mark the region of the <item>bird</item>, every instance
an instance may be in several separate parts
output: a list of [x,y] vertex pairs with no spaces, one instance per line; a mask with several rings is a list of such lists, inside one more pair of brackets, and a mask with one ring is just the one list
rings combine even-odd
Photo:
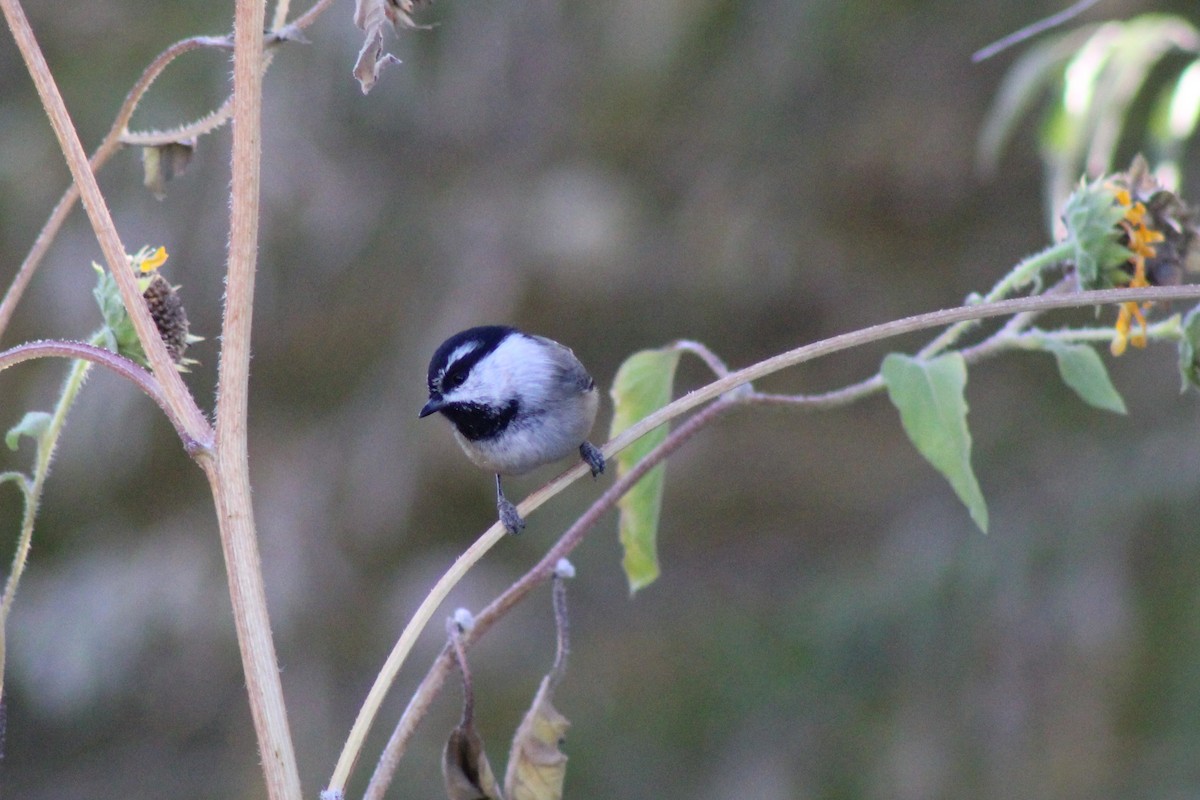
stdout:
[[464,330],[446,339],[433,354],[428,369],[428,400],[419,412],[419,419],[439,412],[450,422],[455,438],[472,463],[495,474],[498,516],[508,533],[518,534],[526,523],[502,491],[501,476],[522,474],[577,453],[596,477],[604,471],[605,460],[601,450],[586,440],[594,424],[600,400],[595,382],[571,349],[553,340],[503,325],[485,325]]

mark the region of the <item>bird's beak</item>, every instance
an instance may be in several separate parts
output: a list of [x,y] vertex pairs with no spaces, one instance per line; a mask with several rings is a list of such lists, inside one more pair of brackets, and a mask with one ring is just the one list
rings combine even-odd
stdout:
[[432,396],[429,400],[423,407],[419,413],[419,418],[423,418],[439,411],[446,405],[445,401],[439,396]]

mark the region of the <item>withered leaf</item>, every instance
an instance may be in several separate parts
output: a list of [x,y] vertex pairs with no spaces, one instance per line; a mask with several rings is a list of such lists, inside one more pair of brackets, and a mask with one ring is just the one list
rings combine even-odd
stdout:
[[529,710],[515,734],[505,776],[505,792],[510,800],[562,800],[565,777],[567,756],[558,749],[570,723],[552,704],[553,686],[552,675],[547,675],[543,680]]
[[196,140],[192,138],[168,143],[161,145],[147,146],[143,148],[144,185],[161,201],[165,196],[165,184],[176,177],[183,175],[190,164],[196,148]]
[[500,790],[483,747],[483,743],[472,722],[467,721],[455,728],[448,739],[443,758],[443,772],[448,800],[503,800]]
[[365,32],[364,44],[359,53],[353,72],[364,94],[368,93],[378,79],[382,69],[391,64],[400,63],[399,59],[383,50],[384,28],[389,27],[394,31],[396,27],[419,28],[411,16],[417,0],[356,0],[354,19],[355,25]]

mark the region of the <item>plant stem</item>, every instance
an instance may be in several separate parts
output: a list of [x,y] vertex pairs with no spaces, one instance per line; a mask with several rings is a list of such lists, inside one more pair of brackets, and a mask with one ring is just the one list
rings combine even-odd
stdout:
[[[1042,272],[1068,259],[1074,252],[1074,242],[1064,241],[1026,258],[1005,275],[980,302],[989,303],[1001,300],[1011,293],[1033,283]],[[928,358],[955,344],[963,334],[974,327],[978,323],[978,319],[970,319],[958,323],[949,327],[918,352],[918,357]]]
[[[232,42],[226,37],[197,36],[175,42],[158,55],[146,68],[128,93],[107,133],[89,160],[90,169],[96,173],[125,145],[153,145],[207,134],[221,126],[232,114],[232,97],[228,98],[219,108],[192,123],[163,132],[130,132],[127,125],[146,92],[167,67],[178,57],[192,50],[204,48],[232,49]],[[0,339],[6,330],[13,314],[28,284],[80,195],[77,184],[73,182],[62,195],[43,226],[0,302]],[[331,0],[319,0],[289,27],[300,31],[311,25],[330,6]],[[286,2],[282,12],[286,18]]]
[[[1200,285],[1107,290],[1032,296],[935,311],[885,323],[805,345],[731,373],[676,400],[636,423],[601,449],[607,459],[642,436],[694,408],[764,376],[824,355],[920,330],[997,316],[1032,314],[1054,309],[1139,300],[1176,300],[1200,298]],[[364,703],[323,797],[340,797],[379,705],[412,645],[440,602],[471,565],[503,537],[498,524],[491,526],[436,584],[404,631]],[[524,588],[513,594],[506,593],[481,614],[465,643],[470,644],[489,627],[492,612],[504,613],[535,584],[549,575],[558,559],[571,551],[575,545],[561,546],[582,522],[584,532],[596,521],[590,517],[594,509],[607,510],[604,500],[612,494],[612,504],[632,483],[625,483],[630,476],[639,477],[654,464],[648,455],[601,498],[519,584]],[[393,739],[402,742],[396,750],[390,742],[376,772],[393,770],[416,719],[422,717],[431,699],[421,692],[437,692],[445,675],[435,676],[436,664],[406,708]],[[587,472],[587,465],[578,464],[525,498],[517,507],[523,518]],[[776,397],[751,393],[735,394],[691,418],[659,446],[679,447],[676,436],[693,424],[705,424],[709,412],[716,414],[731,405],[770,404]],[[877,376],[847,389],[830,405],[844,403],[882,388],[882,380]],[[1026,325],[1029,318],[1023,317],[1013,325]],[[380,796],[368,789],[368,799]],[[446,663],[445,653],[437,664]]]
[[353,724],[328,785],[328,790],[343,791],[363,746],[366,737],[382,703],[418,637],[444,599],[466,574],[492,547],[507,536],[504,526],[498,521],[491,526],[465,551],[453,563],[449,569],[435,584],[409,620],[376,678]]
[[[606,513],[647,473],[724,414],[742,404],[742,399],[722,398],[686,420],[626,473],[613,483],[561,537],[536,565],[474,617],[474,624],[460,639],[464,650],[476,642],[506,614],[537,587],[552,577],[558,562],[572,552]],[[424,716],[455,662],[450,650],[444,650],[431,667],[412,697],[382,754],[363,800],[381,800],[392,779],[396,768],[417,725]],[[344,791],[344,783],[331,783],[328,797]]]
[[28,560],[37,513],[54,452],[69,412],[74,403],[92,365],[90,361],[76,360],[72,365],[48,425],[38,438],[33,478],[24,485],[24,506],[21,529],[18,539],[10,573],[5,583],[3,594],[0,598],[0,703],[4,698],[4,687],[7,623],[17,588]]
[[243,669],[269,797],[273,800],[299,800],[302,795],[269,620],[250,492],[247,443],[248,382],[253,294],[258,228],[263,42],[265,0],[237,0],[234,27],[233,116],[230,235],[216,417],[215,457],[202,461],[214,497]]
[[160,384],[153,375],[129,359],[97,346],[82,342],[58,340],[41,340],[20,345],[0,353],[0,371],[17,364],[40,358],[59,357],[82,359],[101,365],[138,386],[161,408],[174,426],[188,453],[194,457],[211,447],[211,440],[198,441],[191,438],[182,421],[169,404]]
[[[125,98],[110,129],[89,160],[90,169],[96,173],[121,147],[121,137],[133,113],[145,92],[171,61],[183,53],[204,45],[204,36],[177,42],[162,53],[148,66]],[[78,185],[73,182],[63,194],[36,238],[29,252],[17,271],[11,284],[0,304],[0,337],[6,329],[25,289],[69,213],[80,196]]]

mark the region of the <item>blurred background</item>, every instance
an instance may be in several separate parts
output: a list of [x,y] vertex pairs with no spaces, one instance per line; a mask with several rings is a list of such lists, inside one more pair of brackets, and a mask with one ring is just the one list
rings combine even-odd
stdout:
[[[570,344],[605,388],[628,353],[686,337],[704,341],[735,367],[863,325],[957,304],[1049,242],[1036,116],[1024,119],[991,175],[976,169],[978,134],[1001,81],[1022,48],[973,66],[971,52],[1065,5],[1044,1],[678,0],[583,2],[446,0],[417,13],[430,28],[388,40],[401,60],[365,98],[350,74],[361,40],[344,1],[278,55],[266,81],[262,228],[251,389],[252,477],[272,619],[306,794],[323,788],[363,697],[408,616],[447,565],[494,519],[492,480],[468,464],[442,421],[418,420],[428,356],[444,337],[471,324],[507,322]],[[747,411],[703,433],[670,462],[660,538],[663,578],[630,599],[611,516],[573,556],[580,576],[570,584],[573,658],[555,704],[569,718],[567,798],[1195,797],[1200,789],[1200,463],[1197,396],[1180,394],[1174,348],[1159,345],[1110,362],[1129,415],[1096,412],[1063,387],[1048,355],[1007,356],[972,369],[968,391],[976,470],[991,511],[991,534],[979,533],[945,481],[912,449],[885,397],[829,413]],[[96,369],[68,421],[10,624],[2,796],[22,799],[263,797],[208,486],[155,406],[130,386]],[[138,152],[122,152],[100,176],[126,246],[166,245],[166,278],[182,285],[200,362],[186,378],[204,408],[214,395],[229,185],[227,129],[202,140],[193,164],[159,202],[143,188]],[[175,39],[228,30],[230,3],[110,1],[26,9],[89,150],[145,64]],[[0,265],[6,285],[69,178],[11,37],[0,37]],[[472,651],[479,723],[494,765],[502,771],[512,733],[554,654],[549,589],[540,591]],[[391,696],[350,789],[359,790],[409,693],[442,643],[441,620],[459,606],[477,610],[526,570],[611,478],[575,484],[487,557],[439,613]],[[91,293],[99,248],[78,209],[41,267],[3,343],[88,336],[101,323]],[[135,128],[168,127],[217,107],[229,88],[227,55],[198,52],[173,65],[134,119]],[[391,796],[441,797],[440,750],[459,713],[460,691],[451,684],[421,729]],[[815,392],[868,377],[888,350],[919,348],[918,337],[832,357],[763,382],[762,389]],[[67,363],[27,363],[0,376],[0,429],[54,403]],[[1073,25],[1171,9],[1195,21],[1195,4],[1104,1]],[[6,574],[21,515],[16,490],[0,487],[0,561]],[[1180,153],[1184,197],[1200,198],[1196,147]],[[505,486],[518,498],[558,472],[550,468]],[[705,382],[703,371],[685,359],[679,390]],[[33,453],[26,443],[0,469],[28,469]],[[608,406],[593,438],[606,438]]]

